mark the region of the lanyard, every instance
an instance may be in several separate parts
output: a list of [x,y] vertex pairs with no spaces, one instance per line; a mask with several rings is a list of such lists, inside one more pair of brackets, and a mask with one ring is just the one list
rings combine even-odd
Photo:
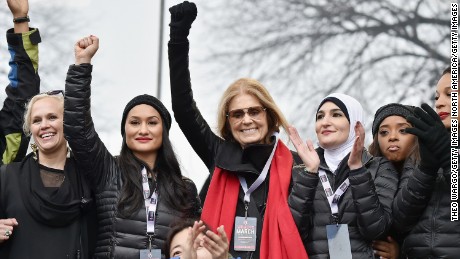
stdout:
[[252,192],[256,189],[263,183],[266,178],[267,174],[277,146],[279,138],[279,136],[278,132],[275,132],[274,135],[276,139],[275,138],[275,143],[272,151],[262,171],[259,176],[255,181],[248,189],[247,184],[247,183],[244,177],[242,176],[238,176],[242,187],[245,194],[244,197],[246,216],[247,218],[248,203],[249,205],[250,200],[250,196]]
[[147,223],[147,235],[151,236],[154,232],[155,222],[155,215],[157,207],[158,199],[158,194],[156,190],[156,189],[150,194],[150,189],[148,181],[147,171],[146,171],[145,167],[144,167],[141,172],[142,172],[142,179],[143,195],[145,202],[146,215]]
[[318,173],[319,173],[319,177],[321,182],[330,206],[331,210],[333,216],[337,214],[338,214],[338,202],[341,196],[345,193],[349,186],[349,179],[347,178],[339,187],[335,192],[336,193],[332,193],[332,189],[328,179],[326,173],[323,169],[320,169]]

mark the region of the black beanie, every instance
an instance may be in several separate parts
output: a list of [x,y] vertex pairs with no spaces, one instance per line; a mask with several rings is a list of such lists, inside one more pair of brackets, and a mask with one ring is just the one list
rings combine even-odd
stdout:
[[415,116],[414,111],[415,107],[407,105],[404,105],[396,103],[391,103],[381,107],[376,111],[373,122],[372,129],[372,134],[374,138],[377,133],[380,125],[384,119],[390,116],[394,116],[394,115],[403,117],[403,118],[407,119],[408,116]]
[[145,94],[134,97],[131,101],[129,101],[125,108],[123,112],[121,124],[121,133],[123,137],[125,133],[125,126],[126,118],[130,110],[134,107],[141,104],[146,104],[151,106],[156,109],[159,113],[161,117],[163,122],[168,130],[168,132],[171,127],[171,115],[161,101],[159,100],[155,97],[150,95]]

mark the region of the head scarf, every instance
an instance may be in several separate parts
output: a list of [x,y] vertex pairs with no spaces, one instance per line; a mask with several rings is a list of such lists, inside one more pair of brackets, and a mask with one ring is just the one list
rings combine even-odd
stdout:
[[363,126],[365,125],[364,120],[364,112],[362,107],[360,103],[354,98],[348,95],[343,94],[339,93],[332,93],[322,100],[317,110],[319,110],[324,103],[329,101],[337,105],[344,113],[350,124],[349,136],[346,141],[337,147],[332,149],[327,149],[323,147],[324,151],[324,156],[326,163],[331,171],[331,172],[335,172],[340,163],[346,155],[351,152],[355,140],[356,134],[354,128],[357,121],[360,121]]

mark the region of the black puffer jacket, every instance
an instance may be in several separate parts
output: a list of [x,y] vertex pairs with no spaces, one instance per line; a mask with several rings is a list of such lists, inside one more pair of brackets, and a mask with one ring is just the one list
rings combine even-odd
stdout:
[[[250,186],[260,174],[275,144],[254,144],[242,149],[238,142],[226,141],[214,134],[209,126],[202,116],[193,99],[188,66],[188,59],[189,43],[185,43],[169,43],[169,54],[172,106],[175,118],[187,139],[195,151],[206,165],[211,173],[218,167],[244,177]],[[230,237],[230,253],[235,257],[259,259],[260,243],[265,208],[268,192],[270,172],[265,180],[251,195],[248,211],[248,216],[257,218],[257,244],[255,252],[238,252],[233,250],[233,237]],[[302,162],[297,154],[293,152],[294,161],[289,198],[289,206],[295,222],[299,229],[306,224],[303,220],[307,218],[302,209],[306,206],[307,201],[301,187],[305,183],[305,179],[302,167],[296,165]],[[240,188],[235,216],[244,216],[244,191]],[[306,233],[300,232],[301,236]]]
[[[91,77],[92,66],[88,64],[70,66],[67,76],[66,85],[64,121],[64,131],[69,144],[73,151],[81,171],[86,172],[89,179],[92,184],[96,194],[98,221],[98,230],[97,245],[94,258],[139,258],[139,250],[148,248],[148,239],[146,235],[146,219],[144,206],[135,216],[128,219],[117,217],[117,205],[122,187],[122,178],[120,169],[117,165],[115,158],[110,154],[96,133],[90,113]],[[167,206],[162,200],[162,186],[159,182],[159,200],[156,217],[155,232],[152,243],[155,248],[162,248],[172,223],[184,217],[197,217],[200,209],[200,203],[194,183],[190,180],[184,179],[190,190],[190,203],[194,204],[193,211],[183,213]]]
[[395,230],[407,236],[404,240],[401,251],[409,258],[460,258],[460,221],[451,221],[451,201],[451,171],[448,169],[444,170],[440,169],[437,173],[427,172],[423,172],[417,168],[414,170],[407,170],[407,173],[402,176],[398,193],[393,204],[394,224]]
[[[331,173],[324,160],[324,152],[320,147],[317,151],[321,160],[320,169],[324,169],[334,192],[348,176],[351,185],[341,197],[338,204],[339,214],[339,224],[347,224],[349,232],[351,249],[353,258],[374,258],[373,250],[371,244],[373,240],[384,237],[390,229],[392,222],[392,214],[391,207],[398,183],[398,175],[390,162],[384,158],[371,156],[366,150],[363,154],[362,161],[364,166],[359,169],[350,171],[347,164],[348,156],[344,158],[339,166],[335,175]],[[328,251],[328,244],[326,232],[326,225],[333,224],[334,220],[331,214],[331,210],[322,185],[317,174],[307,173],[308,184],[303,187],[308,196],[304,197],[309,201],[303,209],[311,219],[304,221],[308,224],[303,227],[309,231],[306,246],[310,259],[317,258],[325,259],[329,258]]]

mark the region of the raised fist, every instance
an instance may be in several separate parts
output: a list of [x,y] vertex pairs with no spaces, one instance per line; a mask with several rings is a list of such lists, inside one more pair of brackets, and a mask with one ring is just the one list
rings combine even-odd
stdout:
[[26,17],[28,14],[29,9],[29,5],[28,0],[7,0],[7,3],[10,10],[13,15],[14,18],[22,17]]
[[197,14],[197,10],[196,5],[192,2],[185,1],[168,9],[171,15],[171,23],[169,24],[170,28],[170,40],[173,42],[183,42],[187,41],[187,38],[192,24],[196,18]]
[[76,43],[74,48],[75,54],[75,64],[78,65],[84,63],[91,63],[91,60],[97,51],[99,47],[99,41],[98,37],[92,35],[81,39]]

